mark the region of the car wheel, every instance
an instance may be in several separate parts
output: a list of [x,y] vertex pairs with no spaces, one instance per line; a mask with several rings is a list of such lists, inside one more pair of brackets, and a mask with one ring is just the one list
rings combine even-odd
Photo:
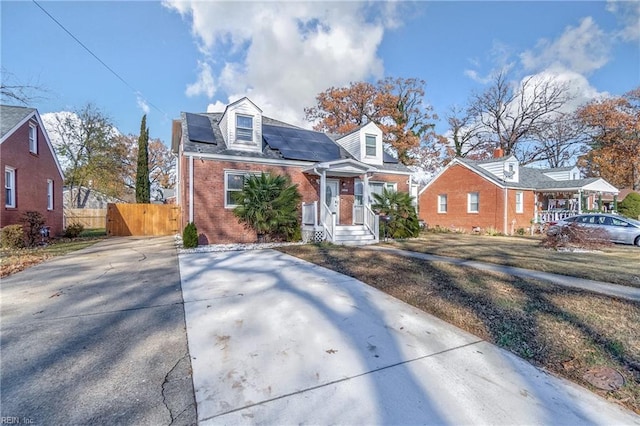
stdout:
[[640,236],[639,236],[635,238],[634,244],[639,247],[640,247]]

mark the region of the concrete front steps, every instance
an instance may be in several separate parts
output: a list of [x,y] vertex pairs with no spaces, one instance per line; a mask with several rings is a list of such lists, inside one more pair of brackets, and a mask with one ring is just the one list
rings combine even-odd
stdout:
[[377,243],[374,236],[364,225],[336,225],[334,244],[349,245],[364,245]]

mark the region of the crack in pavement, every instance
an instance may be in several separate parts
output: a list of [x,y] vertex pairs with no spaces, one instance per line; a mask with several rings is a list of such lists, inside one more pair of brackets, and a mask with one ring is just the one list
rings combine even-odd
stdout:
[[202,419],[198,419],[199,422],[208,421],[218,417],[237,412],[260,405],[312,391],[336,384],[372,374],[377,372],[418,361],[446,353],[471,346],[484,342],[484,339],[479,340],[462,345],[412,359],[408,360],[402,361],[349,377],[347,377],[304,389],[261,401],[237,408]]
[[190,409],[192,405],[195,405],[195,403],[188,404],[184,409],[175,415],[167,400],[167,385],[169,385],[171,381],[175,381],[175,377],[173,380],[170,377],[172,374],[178,367],[182,361],[189,358],[189,353],[187,352],[181,357],[177,360],[173,367],[169,370],[165,376],[161,387],[162,401],[163,404],[169,413],[170,419],[169,426],[174,424],[182,415]]

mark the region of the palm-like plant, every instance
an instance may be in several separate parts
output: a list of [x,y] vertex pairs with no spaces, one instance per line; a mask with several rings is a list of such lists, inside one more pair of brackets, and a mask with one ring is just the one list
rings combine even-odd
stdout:
[[279,239],[292,240],[300,233],[298,208],[301,198],[296,185],[291,185],[287,177],[279,175],[271,175],[263,173],[260,175],[250,176],[245,179],[243,190],[236,194],[235,201],[238,205],[234,210],[234,215],[249,228],[253,229],[257,233],[258,241],[264,241],[268,239]]
[[419,224],[415,208],[412,203],[414,199],[408,193],[391,190],[383,189],[382,194],[373,193],[374,202],[372,205],[372,209],[382,215],[388,216],[390,220],[384,225],[389,236],[393,238],[406,238],[419,236]]

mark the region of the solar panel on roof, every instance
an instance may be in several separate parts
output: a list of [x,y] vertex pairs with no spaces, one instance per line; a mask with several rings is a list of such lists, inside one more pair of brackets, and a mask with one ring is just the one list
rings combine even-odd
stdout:
[[308,161],[328,161],[335,160],[340,158],[340,151],[338,146],[324,134],[303,129],[298,129],[286,127],[267,125],[263,125],[263,137],[266,143],[273,149],[279,150],[283,157],[287,159],[303,160]]
[[386,163],[398,163],[399,161],[398,159],[392,156],[386,152],[383,152],[383,162]]
[[186,113],[186,117],[189,139],[193,141],[206,143],[217,144],[210,121],[208,117],[197,114]]

